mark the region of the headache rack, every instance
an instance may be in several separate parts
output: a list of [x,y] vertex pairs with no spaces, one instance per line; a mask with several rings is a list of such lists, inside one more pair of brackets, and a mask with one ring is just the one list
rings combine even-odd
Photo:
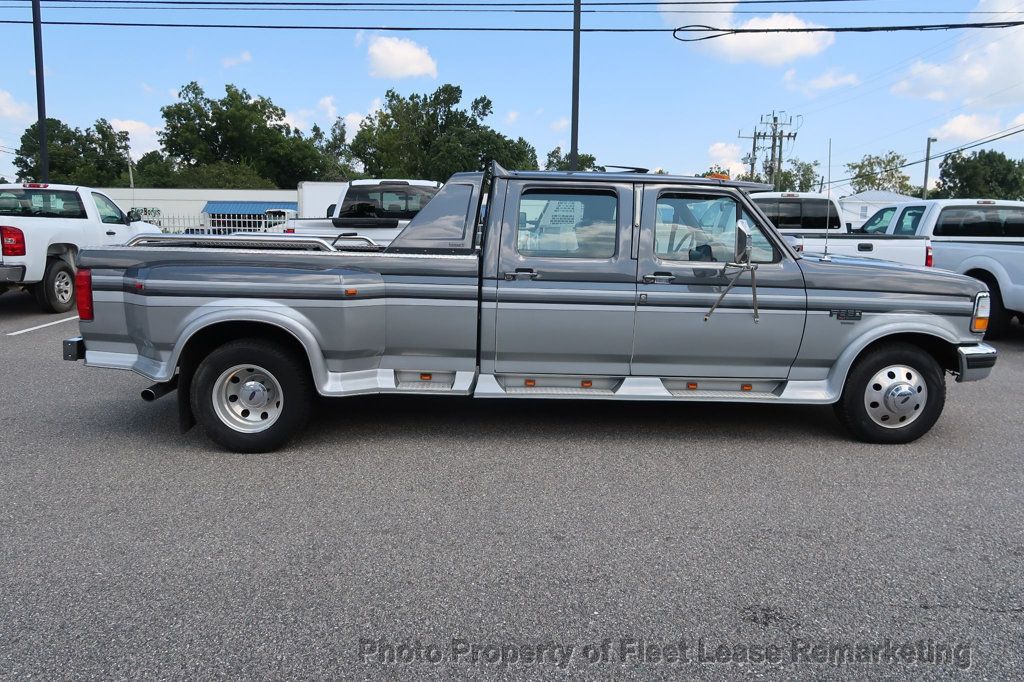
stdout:
[[[171,246],[184,248],[195,247],[241,249],[298,250],[335,252],[343,250],[382,250],[384,247],[368,237],[360,235],[339,235],[335,237],[319,237],[284,234],[263,234],[202,235],[166,234],[139,235],[126,242],[126,246]],[[344,248],[338,248],[338,242],[346,242]]]

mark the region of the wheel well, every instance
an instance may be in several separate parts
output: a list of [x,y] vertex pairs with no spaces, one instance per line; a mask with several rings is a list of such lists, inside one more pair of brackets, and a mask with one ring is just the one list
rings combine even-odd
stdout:
[[988,285],[990,290],[994,287],[998,288],[998,281],[995,275],[988,271],[983,269],[973,269],[964,273],[965,275],[979,280],[984,282]]
[[77,247],[71,244],[56,243],[49,246],[47,250],[47,257],[57,257],[69,264],[72,268],[76,268]]
[[942,368],[948,371],[957,371],[959,367],[959,360],[955,345],[941,338],[927,334],[915,333],[901,333],[883,337],[869,344],[857,355],[857,360],[881,346],[896,342],[901,342],[916,346],[928,352]]

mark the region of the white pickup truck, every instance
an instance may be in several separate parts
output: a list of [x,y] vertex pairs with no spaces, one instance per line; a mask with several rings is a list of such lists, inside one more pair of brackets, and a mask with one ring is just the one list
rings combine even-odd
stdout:
[[881,208],[863,226],[871,234],[898,238],[909,236],[930,238],[934,247],[935,267],[971,276],[986,283],[991,294],[991,314],[988,329],[990,336],[998,336],[1007,330],[1014,315],[1024,322],[1024,202],[992,199],[938,199],[913,201]]
[[809,192],[758,192],[751,195],[753,200],[797,251],[809,253],[850,256],[876,258],[910,265],[931,266],[931,247],[928,237],[911,235],[866,234],[859,230],[851,230],[838,203],[827,195]]
[[439,182],[423,180],[393,179],[365,179],[352,181],[344,185],[336,204],[331,204],[324,218],[289,218],[269,231],[330,238],[342,238],[351,237],[368,238],[380,245],[387,245],[395,238],[437,192],[441,186]]
[[0,293],[12,288],[24,288],[32,293],[41,307],[48,312],[66,312],[75,306],[75,259],[82,247],[120,244],[137,235],[160,232],[159,228],[140,221],[134,212],[126,214],[107,196],[91,188],[42,183],[0,184]]

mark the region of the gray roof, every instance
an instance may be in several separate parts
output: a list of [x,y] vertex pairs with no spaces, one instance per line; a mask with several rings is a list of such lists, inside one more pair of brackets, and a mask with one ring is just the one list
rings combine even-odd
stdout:
[[773,186],[760,183],[742,181],[724,180],[712,178],[630,172],[598,172],[586,171],[578,172],[556,171],[508,171],[495,162],[491,163],[493,176],[505,178],[536,179],[549,180],[556,179],[598,182],[662,182],[670,184],[695,184],[732,187],[757,191],[771,190]]

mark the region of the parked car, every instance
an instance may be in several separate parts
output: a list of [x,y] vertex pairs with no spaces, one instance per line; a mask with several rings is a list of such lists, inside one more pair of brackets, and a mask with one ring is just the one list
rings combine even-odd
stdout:
[[[94,367],[130,369],[156,382],[143,396],[152,399],[176,389],[183,426],[199,421],[213,440],[231,450],[264,451],[278,447],[301,430],[315,394],[341,396],[380,393],[467,395],[484,398],[542,398],[831,404],[852,435],[871,442],[905,443],[927,433],[944,408],[946,371],[965,382],[988,376],[997,351],[981,342],[990,302],[984,284],[966,276],[868,259],[800,257],[749,200],[747,183],[634,173],[513,172],[494,164],[489,173],[456,173],[386,249],[336,248],[320,238],[291,235],[138,238],[132,246],[88,249],[80,253],[80,337],[65,340],[64,357]],[[480,219],[485,187],[489,206],[486,220]],[[724,216],[705,226],[702,216]]]
[[848,255],[876,258],[912,265],[930,266],[930,241],[925,237],[912,236],[893,238],[883,234],[868,234],[850,229],[850,223],[844,222],[842,209],[834,199],[822,194],[806,192],[758,192],[751,195],[753,200],[796,250],[814,254]]
[[437,192],[442,183],[422,180],[381,179],[377,180],[354,180],[345,184],[336,203],[329,205],[326,218],[292,218],[270,230],[291,234],[310,235],[333,238],[349,236],[365,237],[380,245],[386,245],[400,233]]
[[935,267],[971,276],[983,281],[990,289],[992,312],[989,327],[990,334],[997,335],[1005,332],[1015,314],[1024,320],[1024,202],[989,199],[949,199],[945,200],[921,200],[879,210],[869,221],[873,233],[894,236],[922,236],[930,238],[933,246]]
[[84,246],[122,243],[137,235],[160,232],[159,228],[139,221],[137,214],[131,212],[126,214],[107,196],[91,188],[46,183],[0,184],[0,293],[10,288],[21,287],[33,293],[40,306],[48,312],[65,312],[74,307],[74,269],[77,255]]

